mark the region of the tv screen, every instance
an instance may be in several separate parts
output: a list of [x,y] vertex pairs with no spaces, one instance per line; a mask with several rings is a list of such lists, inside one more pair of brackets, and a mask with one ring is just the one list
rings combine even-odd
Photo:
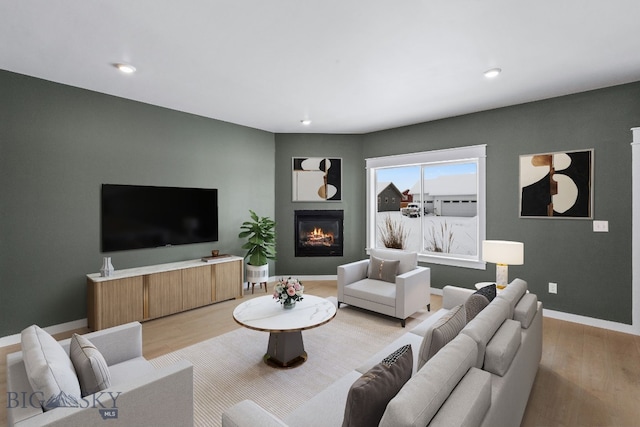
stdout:
[[101,194],[101,235],[102,251],[106,252],[218,241],[218,218],[217,189],[167,187],[103,184]]

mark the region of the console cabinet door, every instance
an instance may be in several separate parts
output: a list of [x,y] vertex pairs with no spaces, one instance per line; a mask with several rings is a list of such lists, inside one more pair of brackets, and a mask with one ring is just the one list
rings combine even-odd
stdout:
[[215,270],[213,286],[215,297],[215,302],[242,297],[243,267],[243,261],[234,261],[232,262],[220,263],[215,265]]
[[144,317],[143,298],[143,280],[142,276],[95,282],[88,280],[88,295],[89,299],[88,310],[88,317],[89,327],[93,330],[99,330],[134,321],[142,321]]
[[211,288],[212,278],[212,266],[206,265],[202,267],[191,268],[182,270],[183,310],[187,310],[213,303]]
[[145,280],[145,293],[147,297],[147,301],[148,315],[144,318],[154,318],[173,314],[182,311],[183,302],[182,285],[182,270],[169,271],[151,274],[144,276]]

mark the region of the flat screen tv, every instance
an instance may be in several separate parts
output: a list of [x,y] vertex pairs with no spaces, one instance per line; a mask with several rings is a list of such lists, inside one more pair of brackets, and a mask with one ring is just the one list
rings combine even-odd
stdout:
[[102,184],[101,195],[101,250],[106,252],[218,241],[218,216],[217,189]]

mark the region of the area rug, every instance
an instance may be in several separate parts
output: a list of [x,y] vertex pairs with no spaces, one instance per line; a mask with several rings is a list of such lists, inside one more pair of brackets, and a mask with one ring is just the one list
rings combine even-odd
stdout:
[[231,332],[151,360],[155,367],[167,366],[181,359],[186,359],[194,365],[194,426],[220,426],[222,413],[228,408],[245,399],[251,399],[281,419],[342,376],[360,365],[376,352],[418,324],[430,315],[426,310],[407,320],[406,328],[402,328],[399,321],[357,309],[343,306],[332,321],[320,327],[303,331],[304,346],[309,359],[297,368],[281,370],[267,366],[262,360],[268,341],[268,333],[251,330],[241,327]]

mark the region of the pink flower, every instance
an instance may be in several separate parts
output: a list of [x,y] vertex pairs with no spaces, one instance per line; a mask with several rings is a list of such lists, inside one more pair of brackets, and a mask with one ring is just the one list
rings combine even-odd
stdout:
[[296,290],[292,287],[288,287],[287,290],[287,294],[290,296],[294,296],[296,294]]
[[300,286],[297,282],[294,286],[295,290],[300,290]]

